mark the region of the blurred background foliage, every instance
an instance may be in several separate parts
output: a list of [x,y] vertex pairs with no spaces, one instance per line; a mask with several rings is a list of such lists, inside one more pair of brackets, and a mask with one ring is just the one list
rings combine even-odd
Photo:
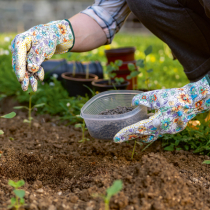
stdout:
[[[78,53],[68,53],[60,55],[54,55],[53,58],[58,59],[64,58],[70,61],[78,61],[82,62],[89,61],[100,61],[103,67],[105,74],[106,68],[106,62],[107,62],[104,50],[128,46],[132,46],[136,47],[135,59],[144,59],[144,50],[150,45],[152,45],[153,49],[152,53],[147,58],[147,62],[148,68],[153,68],[154,71],[150,74],[150,81],[149,85],[151,89],[182,87],[189,82],[183,71],[182,67],[178,61],[173,59],[171,52],[168,46],[156,37],[150,34],[143,35],[136,33],[120,33],[116,35],[112,44],[103,46],[90,52]],[[32,104],[46,103],[46,106],[38,112],[42,113],[48,113],[52,115],[60,115],[60,117],[68,115],[73,119],[72,112],[76,115],[80,113],[80,109],[84,103],[88,100],[88,97],[81,97],[73,98],[69,97],[67,92],[56,78],[51,78],[50,83],[39,82],[38,92],[32,99]],[[0,94],[9,96],[13,95],[20,103],[28,102],[28,92],[23,92],[20,87],[12,68],[12,57],[10,48],[10,44],[15,35],[16,34],[0,34]],[[138,78],[139,89],[144,88],[145,73],[143,69]],[[66,104],[71,104],[71,108],[66,109]]]

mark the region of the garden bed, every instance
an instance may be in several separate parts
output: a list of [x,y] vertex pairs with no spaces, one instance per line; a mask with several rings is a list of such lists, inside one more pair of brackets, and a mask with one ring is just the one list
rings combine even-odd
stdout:
[[0,137],[1,158],[0,156],[0,209],[6,209],[12,194],[12,188],[8,184],[8,179],[17,180],[24,179],[26,183],[23,189],[26,191],[25,201],[26,203],[25,209],[34,210],[53,210],[78,209],[95,210],[104,209],[104,204],[101,198],[91,196],[95,193],[105,193],[107,188],[112,185],[113,181],[117,179],[122,179],[124,187],[122,191],[111,199],[110,205],[110,209],[143,210],[181,209],[185,210],[200,209],[205,210],[210,209],[210,199],[209,195],[210,179],[210,169],[208,165],[202,165],[202,162],[209,158],[206,156],[196,155],[190,152],[183,151],[169,152],[163,151],[159,140],[152,144],[148,149],[141,153],[143,147],[137,146],[133,161],[131,161],[131,154],[134,142],[116,144],[110,141],[102,141],[93,139],[86,134],[91,140],[84,143],[77,142],[81,139],[82,133],[72,126],[67,127],[63,125],[59,125],[53,118],[46,116],[35,117],[30,131],[27,124],[22,121],[26,118],[25,113],[20,113],[14,119],[1,119],[1,128],[6,133]]

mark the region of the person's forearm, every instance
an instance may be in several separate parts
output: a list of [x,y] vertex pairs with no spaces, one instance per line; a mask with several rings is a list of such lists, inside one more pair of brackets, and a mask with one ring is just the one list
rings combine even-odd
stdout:
[[75,42],[74,46],[71,51],[72,52],[82,52],[89,51],[91,50],[99,47],[107,42],[107,40],[106,36],[104,32],[97,22],[87,15],[85,14],[79,13],[68,20],[71,22],[72,26],[75,36]]

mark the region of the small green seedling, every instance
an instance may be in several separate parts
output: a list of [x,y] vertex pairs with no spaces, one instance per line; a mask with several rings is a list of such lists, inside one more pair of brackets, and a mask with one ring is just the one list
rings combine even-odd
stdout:
[[203,164],[210,164],[210,160],[207,160],[203,161],[202,165]]
[[17,109],[27,109],[28,111],[28,119],[24,119],[24,121],[22,122],[27,123],[29,124],[29,128],[31,128],[31,123],[33,119],[33,117],[31,117],[31,111],[35,108],[41,107],[45,105],[45,103],[37,104],[32,107],[31,102],[32,96],[36,94],[34,92],[30,92],[29,95],[29,107],[23,106],[16,106],[12,108]]
[[[86,141],[87,141],[91,140],[85,137],[85,132],[87,129],[85,125],[85,121],[83,120],[82,119],[82,123],[79,123],[75,124],[75,128],[81,128],[82,134],[82,139],[78,142],[83,143]],[[78,118],[82,118],[78,115],[77,116]]]
[[[143,143],[138,141],[136,138],[132,152],[131,159],[132,161],[135,153],[136,144],[139,144],[141,148],[142,145],[143,147]],[[147,149],[153,142],[151,142],[147,144],[141,151],[141,153]]]
[[[11,119],[12,118],[17,115],[16,114],[15,112],[11,112],[11,113],[1,116],[0,117],[1,118]],[[0,130],[0,135],[4,134],[3,130]]]
[[[140,70],[142,67],[142,69],[144,68],[146,72],[146,77],[145,81],[148,91],[149,89],[149,73],[150,73],[154,70],[152,69],[147,69],[146,63],[146,57],[150,54],[151,54],[152,50],[152,46],[150,46],[144,51],[145,57],[144,59],[141,59],[137,60],[136,65],[136,67],[133,63],[129,63],[128,65],[128,69],[131,71],[130,75],[127,76],[127,79],[132,79],[133,85],[133,89],[136,89],[134,81],[134,78],[138,76],[141,72]],[[138,88],[138,83],[137,86]]]
[[[110,62],[110,63],[108,66],[107,64],[106,73],[109,79],[109,85],[111,85],[111,81],[116,75],[117,74],[113,72],[119,70],[119,68],[122,64],[123,63],[122,60],[117,60],[114,62]],[[114,79],[117,84],[118,85],[120,85],[123,81],[124,83],[124,79],[122,78],[116,78]]]
[[11,203],[8,207],[9,209],[13,207],[17,210],[19,210],[19,208],[25,204],[24,195],[25,197],[25,191],[22,189],[18,189],[21,187],[25,184],[24,180],[20,180],[16,182],[15,182],[11,180],[9,180],[8,184],[16,189],[13,190],[13,191],[15,195],[16,196],[10,199]]
[[105,210],[109,210],[109,205],[111,197],[119,193],[122,189],[123,188],[123,184],[121,180],[115,180],[112,186],[107,189],[106,191],[106,195],[99,195],[95,194],[92,196],[96,197],[100,197],[103,198],[105,205]]

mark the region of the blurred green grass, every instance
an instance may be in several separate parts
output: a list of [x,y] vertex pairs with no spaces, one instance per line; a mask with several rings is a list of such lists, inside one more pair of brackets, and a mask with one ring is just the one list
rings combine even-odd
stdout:
[[[105,49],[111,49],[115,48],[128,46],[132,46],[136,47],[136,51],[135,56],[136,59],[144,59],[144,50],[151,44],[153,48],[153,52],[148,56],[147,61],[147,68],[152,68],[153,72],[149,74],[150,80],[150,88],[153,89],[181,87],[189,82],[186,76],[183,71],[183,68],[177,60],[174,61],[170,50],[168,46],[159,39],[153,35],[144,35],[136,33],[131,34],[127,33],[120,33],[115,36],[114,40],[111,45],[102,46],[97,49],[93,50],[89,52],[79,53],[68,53],[59,55],[55,55],[51,58],[58,59],[65,58],[69,61],[99,61],[102,63],[104,70],[106,67],[106,63],[107,61],[104,52]],[[12,72],[11,74],[12,69],[11,62],[11,53],[9,48],[11,41],[15,36],[15,34],[0,34],[0,56],[4,56],[3,61],[1,58],[0,67],[0,81],[6,79],[9,77],[16,77]],[[145,73],[144,69],[142,69],[138,79],[139,83],[139,89],[147,87],[144,82],[145,78]],[[6,65],[9,72],[7,76],[7,71],[4,71],[4,75],[1,74],[2,65]],[[12,80],[15,78],[11,78]]]

